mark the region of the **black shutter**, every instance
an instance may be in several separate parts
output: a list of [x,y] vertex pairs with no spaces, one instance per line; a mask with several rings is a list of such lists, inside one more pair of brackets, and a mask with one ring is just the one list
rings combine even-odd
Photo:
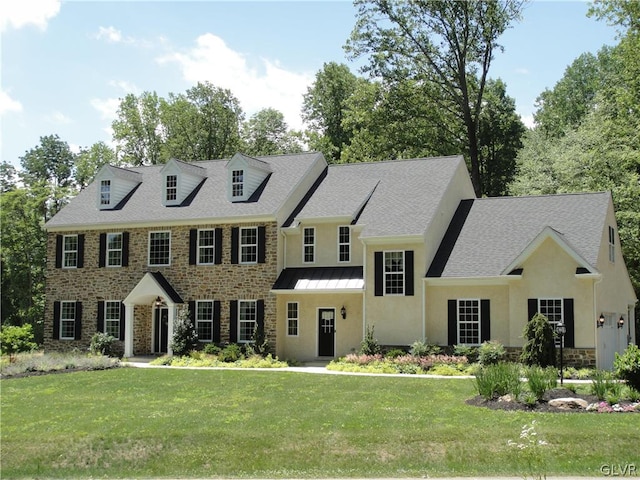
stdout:
[[238,337],[237,329],[238,325],[238,301],[233,299],[230,303],[230,307],[229,342],[232,343],[237,343]]
[[197,261],[197,254],[198,246],[197,241],[198,233],[197,229],[190,229],[189,234],[189,265],[196,265]]
[[188,302],[189,314],[189,318],[195,329],[196,325],[196,302],[192,300]]
[[480,342],[490,341],[491,330],[490,325],[490,300],[486,299],[480,300],[481,306],[481,335]]
[[239,227],[232,227],[231,234],[231,264],[238,264],[239,254]]
[[215,255],[214,260],[214,264],[222,264],[222,243],[223,239],[222,234],[222,228],[215,228],[214,243]]
[[82,334],[82,302],[77,301],[75,305],[75,340],[81,340]]
[[538,300],[535,298],[532,298],[528,299],[528,319],[529,321],[534,317],[538,310]]
[[575,333],[574,310],[574,300],[570,298],[563,299],[564,315],[564,321],[566,328],[566,332],[564,338],[564,346],[568,348],[575,348]]
[[258,263],[265,263],[266,259],[266,227],[260,225],[257,230],[258,232]]
[[458,343],[457,320],[457,301],[454,299],[450,299],[448,302],[448,345],[454,345]]
[[85,235],[81,234],[77,236],[77,268],[83,268],[84,264],[84,245]]
[[129,262],[129,232],[123,232],[122,235],[122,266],[124,267],[128,266]]
[[121,302],[120,307],[120,312],[119,333],[119,340],[124,341],[125,339],[125,329],[126,321],[125,323],[126,309],[124,303]]
[[405,251],[405,267],[405,296],[414,296],[414,251]]
[[99,236],[99,259],[98,264],[99,268],[105,267],[106,263],[106,244],[107,234],[102,232]]
[[383,296],[384,292],[384,267],[383,252],[374,252],[374,292],[375,296]]
[[62,266],[62,254],[63,240],[63,236],[61,235],[56,235],[56,247],[55,264],[55,268],[61,268]]
[[214,301],[214,307],[213,330],[213,342],[217,343],[221,343],[221,301]]
[[257,300],[256,304],[257,308],[256,316],[257,322],[257,330],[261,336],[265,334],[264,327],[264,300],[260,299],[262,300]]
[[98,309],[97,328],[97,332],[104,332],[105,330],[105,323],[104,319],[105,309],[105,302],[103,301],[98,301]]
[[54,301],[53,325],[53,329],[52,338],[56,340],[60,339],[60,324],[61,304],[59,301]]

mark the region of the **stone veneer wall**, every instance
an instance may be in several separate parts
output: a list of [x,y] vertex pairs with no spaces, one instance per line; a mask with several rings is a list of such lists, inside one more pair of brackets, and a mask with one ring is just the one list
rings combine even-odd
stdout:
[[[577,368],[596,368],[596,350],[592,348],[563,348],[563,362],[565,366],[569,366]],[[509,361],[518,361],[522,350],[520,347],[505,347]],[[556,352],[559,360],[559,348]]]
[[[191,300],[221,300],[221,341],[229,340],[230,300],[265,300],[265,334],[274,348],[276,340],[276,298],[270,291],[277,277],[277,227],[274,221],[269,223],[221,224],[198,225],[197,228],[223,228],[222,265],[189,265],[189,231],[192,226],[141,228],[131,228],[120,230],[104,230],[70,231],[63,234],[85,234],[84,267],[77,269],[55,268],[56,233],[48,233],[47,247],[46,304],[45,308],[44,347],[50,351],[86,350],[97,327],[97,312],[98,300],[124,300],[147,271],[160,271],[186,303]],[[248,265],[231,264],[231,227],[266,226],[266,248],[265,263]],[[82,340],[53,340],[53,302],[64,300],[82,301]],[[99,233],[129,231],[129,267],[98,267],[99,243]],[[151,354],[151,306],[136,305],[134,312],[134,354]],[[171,231],[171,266],[165,267],[148,266],[148,237],[150,231]]]

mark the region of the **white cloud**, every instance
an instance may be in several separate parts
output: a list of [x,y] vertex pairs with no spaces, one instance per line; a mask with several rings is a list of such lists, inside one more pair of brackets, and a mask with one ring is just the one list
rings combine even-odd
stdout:
[[23,109],[22,104],[18,101],[13,99],[4,91],[0,90],[0,115],[10,112],[21,112]]
[[46,116],[46,120],[51,123],[58,125],[70,124],[72,122],[71,118],[67,116],[61,112],[57,111],[54,112]]
[[107,42],[112,43],[118,43],[123,41],[122,33],[118,30],[111,26],[105,28],[105,27],[100,26],[96,37],[98,40],[103,39],[107,40]]
[[130,82],[123,80],[111,80],[108,84],[113,87],[117,88],[128,94],[128,93],[139,94],[141,89],[134,84]]
[[217,87],[229,89],[240,102],[244,111],[251,115],[264,108],[274,108],[282,112],[289,127],[297,129],[303,128],[300,113],[304,94],[314,79],[313,75],[286,70],[275,62],[267,59],[261,59],[256,67],[250,66],[246,56],[229,48],[221,37],[208,33],[198,37],[194,47],[184,52],[175,51],[157,59],[160,64],[177,63],[182,72],[183,77],[189,82],[208,81]]
[[17,29],[30,25],[35,26],[41,30],[45,30],[50,19],[54,17],[59,13],[61,4],[60,0],[3,0],[0,3],[0,31],[4,32],[10,27]]
[[120,104],[120,99],[116,98],[111,98],[103,99],[95,98],[90,101],[91,106],[95,108],[100,114],[103,119],[110,121],[114,120],[117,116],[117,111]]
[[527,128],[534,128],[535,124],[534,118],[533,114],[520,114],[520,117],[522,121]]
[[526,68],[522,67],[518,68],[516,68],[515,73],[521,75],[529,75],[530,71]]

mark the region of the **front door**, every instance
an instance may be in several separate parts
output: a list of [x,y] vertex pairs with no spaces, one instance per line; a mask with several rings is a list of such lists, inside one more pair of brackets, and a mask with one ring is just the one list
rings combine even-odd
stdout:
[[154,311],[154,353],[167,353],[168,349],[168,308],[164,307],[157,307]]
[[334,357],[335,353],[335,309],[319,309],[319,319],[318,323],[319,327],[318,340],[318,356]]

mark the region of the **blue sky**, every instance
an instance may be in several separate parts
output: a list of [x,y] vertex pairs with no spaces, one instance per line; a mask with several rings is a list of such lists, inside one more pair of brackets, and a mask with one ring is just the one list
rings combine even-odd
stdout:
[[[303,128],[300,113],[303,94],[325,62],[346,63],[355,73],[358,66],[345,58],[343,46],[354,24],[354,6],[348,1],[229,2],[215,1],[115,1],[3,0],[0,5],[1,59],[0,82],[1,159],[19,166],[19,157],[38,144],[41,136],[57,134],[74,149],[101,141],[111,144],[111,126],[120,99],[128,93],[156,92],[161,96],[184,92],[199,81],[209,81],[217,86],[230,89],[239,100],[247,117],[263,108],[272,107],[281,111],[290,127]],[[580,1],[533,1],[526,6],[523,19],[500,37],[506,51],[497,54],[489,76],[502,78],[507,83],[507,93],[516,100],[517,110],[527,124],[531,124],[535,99],[544,89],[553,87],[569,64],[583,52],[596,52],[605,44],[614,45],[616,32],[604,22],[586,17],[588,3]]]

